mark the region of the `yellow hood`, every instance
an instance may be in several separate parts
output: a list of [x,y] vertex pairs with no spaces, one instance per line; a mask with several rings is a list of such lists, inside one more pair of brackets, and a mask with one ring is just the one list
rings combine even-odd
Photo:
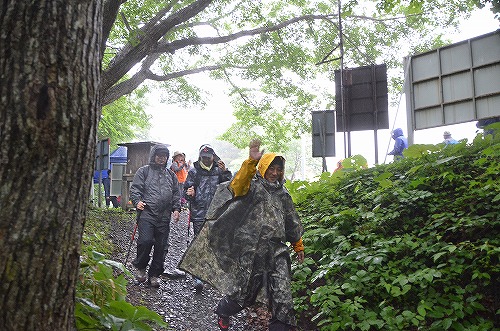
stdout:
[[[285,158],[282,156],[278,154],[274,153],[266,153],[264,154],[263,154],[257,166],[257,168],[262,177],[264,178],[264,175],[269,166],[276,157],[282,158],[283,162],[283,167],[285,164]],[[284,181],[283,180],[283,175],[281,179],[280,177],[280,182]]]

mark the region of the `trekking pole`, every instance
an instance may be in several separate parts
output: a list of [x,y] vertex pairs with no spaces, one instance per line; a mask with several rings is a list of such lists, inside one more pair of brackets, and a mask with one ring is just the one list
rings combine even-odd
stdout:
[[190,227],[191,209],[191,202],[189,201],[187,201],[188,213],[187,231],[187,235],[186,240],[187,248],[189,245]]
[[129,244],[125,260],[124,264],[126,268],[126,266],[129,256],[132,244],[135,238],[136,230],[137,232],[139,218],[142,211],[141,210],[137,210],[136,222],[131,236],[130,244]]

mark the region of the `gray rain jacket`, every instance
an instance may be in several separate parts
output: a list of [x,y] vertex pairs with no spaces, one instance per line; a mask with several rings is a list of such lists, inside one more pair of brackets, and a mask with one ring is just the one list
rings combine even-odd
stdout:
[[[149,164],[138,169],[132,183],[130,191],[130,198],[135,207],[140,200],[146,202],[146,207],[141,214],[141,219],[146,219],[170,221],[171,213],[175,210],[180,211],[180,192],[177,178],[175,174],[172,170],[166,168],[166,165],[160,165],[155,163],[155,153],[159,150],[166,150],[168,154],[168,149],[166,145],[160,144],[152,147],[149,159]],[[169,156],[167,154],[167,161]]]

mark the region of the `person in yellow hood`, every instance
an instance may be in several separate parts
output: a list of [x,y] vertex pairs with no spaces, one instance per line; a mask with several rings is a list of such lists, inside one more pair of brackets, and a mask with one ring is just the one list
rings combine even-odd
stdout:
[[269,331],[291,331],[296,324],[291,291],[291,268],[290,249],[286,242],[290,242],[301,264],[304,259],[304,248],[302,241],[303,228],[290,196],[283,184],[285,160],[281,155],[260,152],[260,141],[251,141],[250,146],[249,158],[244,161],[239,171],[230,182],[220,184],[207,213],[205,226],[183,257],[180,267],[211,284],[226,295],[219,301],[216,311],[218,318],[218,325],[221,330],[228,330],[230,325],[230,317],[258,301],[267,304],[272,316],[269,325]]

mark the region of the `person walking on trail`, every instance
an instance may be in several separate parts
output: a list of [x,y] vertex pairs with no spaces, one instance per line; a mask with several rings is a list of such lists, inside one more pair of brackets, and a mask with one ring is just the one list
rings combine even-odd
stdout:
[[290,242],[300,264],[304,261],[304,246],[302,242],[303,227],[294,206],[290,195],[284,186],[284,175],[285,159],[278,154],[260,152],[260,141],[251,141],[249,155],[231,182],[219,185],[206,216],[207,223],[183,257],[180,267],[208,282],[225,294],[219,302],[215,312],[218,316],[218,325],[221,330],[230,330],[230,317],[258,301],[268,305],[271,315],[269,331],[291,331],[296,325],[291,288],[291,264],[290,249],[286,242]]
[[[170,221],[173,216],[174,221],[179,221],[180,203],[180,193],[177,178],[173,171],[166,168],[169,152],[167,145],[160,144],[152,147],[150,154],[149,164],[139,168],[134,176],[130,191],[130,199],[138,211],[138,228],[137,255],[132,264],[137,268],[137,281],[142,283],[148,280],[148,284],[153,287],[160,287],[160,276],[164,270],[165,247],[168,243],[168,238],[170,227]],[[151,264],[146,274],[146,269],[150,261],[150,254],[154,246]]]
[[[184,196],[184,191],[183,187],[187,177],[187,175],[191,165],[191,162],[186,163],[185,157],[185,153],[179,151],[175,151],[172,158],[172,163],[170,169],[176,174],[178,182],[180,192],[181,196],[180,200],[181,210],[187,210],[187,202]],[[173,279],[185,277],[185,272],[182,271],[176,268],[172,269],[166,266],[163,274],[168,277]],[[189,219],[187,226],[188,227],[187,236],[189,236]],[[165,246],[166,250],[165,254],[169,253],[168,252],[168,245]]]
[[389,155],[393,155],[395,160],[399,159],[404,158],[403,154],[403,150],[407,148],[408,148],[408,144],[407,139],[403,134],[403,130],[400,128],[398,128],[392,131],[392,137],[395,141],[394,146],[392,151],[387,154]]
[[[185,154],[179,151],[175,151],[173,155],[172,163],[170,168],[176,175],[178,180],[180,191],[183,192],[183,187],[187,177],[188,172],[190,168],[190,164],[186,162],[185,158]],[[181,200],[181,206],[185,205],[185,199],[182,193]]]
[[[197,236],[204,224],[205,216],[218,185],[223,182],[228,181],[232,178],[232,174],[226,167],[224,163],[215,153],[213,148],[207,144],[203,144],[199,150],[199,159],[193,163],[193,168],[189,170],[186,180],[184,184],[185,196],[190,204],[190,220],[193,225],[194,235]],[[198,279],[194,277],[194,286],[197,292],[203,291],[203,283]]]
[[453,138],[452,137],[450,132],[449,131],[445,131],[443,134],[444,141],[442,142],[446,144],[444,145],[454,144],[458,144],[458,141]]

